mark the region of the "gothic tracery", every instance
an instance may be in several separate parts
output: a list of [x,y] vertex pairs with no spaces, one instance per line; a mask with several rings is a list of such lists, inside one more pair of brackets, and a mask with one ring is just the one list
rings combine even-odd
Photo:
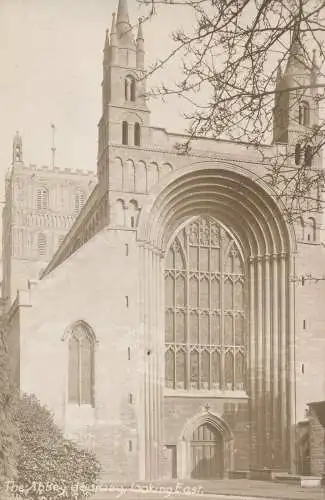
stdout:
[[244,291],[245,276],[241,256],[236,242],[217,221],[209,217],[200,217],[183,229],[174,240],[167,255],[165,273],[165,331],[166,353],[166,387],[176,389],[199,390],[243,390],[245,386],[245,324]]

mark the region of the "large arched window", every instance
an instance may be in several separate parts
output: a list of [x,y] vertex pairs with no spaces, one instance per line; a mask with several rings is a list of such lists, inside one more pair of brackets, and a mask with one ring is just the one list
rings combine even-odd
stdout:
[[94,339],[91,331],[84,323],[80,322],[73,327],[69,338],[68,382],[68,402],[79,405],[86,404],[94,406]]
[[44,210],[48,209],[49,204],[49,200],[48,191],[46,188],[39,188],[36,193],[36,208],[39,210]]
[[299,124],[306,126],[308,126],[310,117],[309,114],[309,106],[307,102],[306,101],[302,101],[299,106]]
[[245,276],[241,255],[237,244],[230,234],[215,220],[209,217],[200,217],[181,230],[171,245],[166,258],[165,275],[165,338],[166,354],[165,363],[166,387],[173,389],[200,390],[245,390],[246,345],[245,326],[245,300],[244,296]]
[[139,123],[135,123],[134,128],[134,145],[136,146],[140,146],[141,142],[141,132],[140,125]]
[[124,145],[128,145],[128,123],[127,121],[123,121],[122,126],[122,144]]

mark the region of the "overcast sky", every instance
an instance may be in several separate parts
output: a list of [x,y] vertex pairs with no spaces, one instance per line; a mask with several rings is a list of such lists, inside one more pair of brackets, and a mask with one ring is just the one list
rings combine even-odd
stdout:
[[[96,170],[97,126],[101,112],[102,53],[106,29],[111,27],[112,12],[116,9],[119,0],[0,0],[0,58],[1,62],[0,81],[0,195],[3,190],[3,178],[11,160],[13,136],[18,129],[23,137],[24,159],[26,164],[51,165],[51,122],[56,123],[57,166]],[[145,45],[149,64],[173,46],[169,35],[181,18],[183,25],[189,22],[183,8],[167,5],[160,10],[160,15],[144,25]],[[176,99],[167,106],[159,101],[151,102],[152,115],[151,124],[166,127],[172,131],[182,131],[186,125],[181,116],[180,101]],[[144,14],[135,0],[128,0],[131,22],[135,23],[138,17]],[[169,73],[157,75],[155,83],[167,78],[175,78],[175,66]],[[182,9],[181,16],[177,9]]]

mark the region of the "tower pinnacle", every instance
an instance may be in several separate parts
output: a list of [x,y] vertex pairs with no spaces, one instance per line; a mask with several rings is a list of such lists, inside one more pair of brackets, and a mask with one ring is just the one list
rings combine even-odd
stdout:
[[116,22],[116,26],[118,33],[122,35],[123,34],[132,27],[130,25],[129,18],[127,0],[119,0]]
[[23,162],[23,157],[22,138],[17,130],[17,132],[14,137],[13,142],[13,151],[12,164],[21,163]]

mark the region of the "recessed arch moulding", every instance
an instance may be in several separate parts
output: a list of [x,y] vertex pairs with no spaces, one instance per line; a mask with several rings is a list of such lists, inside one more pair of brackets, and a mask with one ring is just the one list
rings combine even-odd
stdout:
[[[141,212],[137,234],[141,258],[141,321],[144,325],[145,344],[155,356],[150,356],[146,371],[144,425],[142,440],[144,463],[143,476],[147,478],[159,477],[160,459],[160,450],[163,443],[162,413],[164,392],[164,258],[168,246],[180,229],[192,217],[206,215],[213,217],[231,231],[242,250],[247,280],[246,300],[247,320],[246,342],[247,346],[247,390],[249,401],[250,427],[250,463],[251,467],[276,465],[290,471],[294,462],[294,451],[292,431],[294,415],[294,368],[293,285],[289,278],[293,264],[293,254],[296,246],[293,228],[285,222],[284,209],[268,186],[253,173],[240,167],[206,162],[190,165],[175,171],[164,179]],[[151,418],[152,413],[158,415],[156,419]]]

